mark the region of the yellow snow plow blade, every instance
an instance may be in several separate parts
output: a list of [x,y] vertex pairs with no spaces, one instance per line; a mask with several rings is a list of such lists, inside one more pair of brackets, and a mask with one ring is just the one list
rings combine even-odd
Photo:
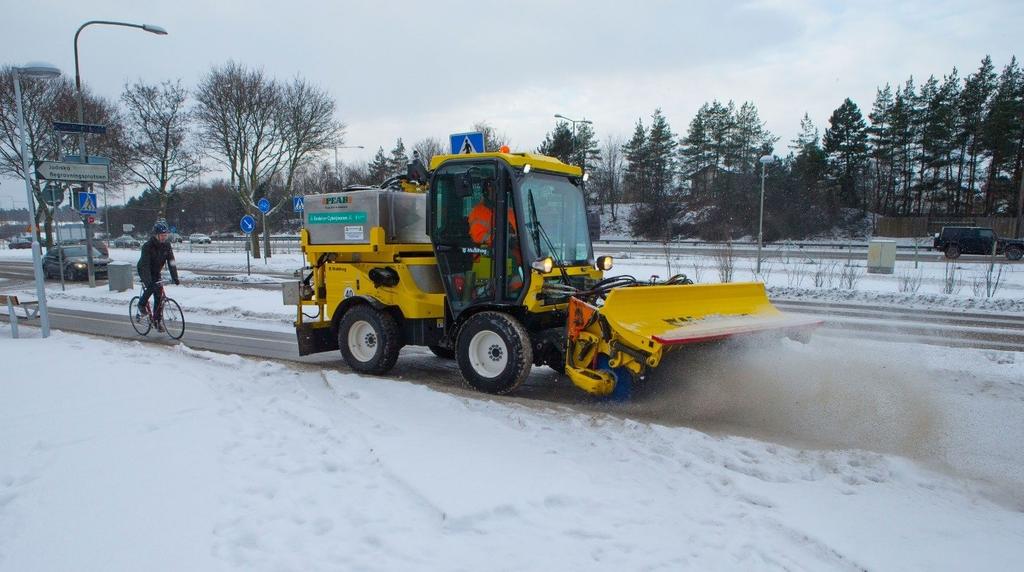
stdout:
[[772,330],[799,331],[821,325],[819,320],[785,315],[769,302],[763,283],[728,283],[635,287],[612,290],[600,311],[616,332],[631,341],[649,346],[649,340],[664,345],[678,345],[712,341],[743,334],[749,334]]
[[602,395],[610,393],[616,383],[606,372],[625,367],[635,375],[659,365],[665,350],[674,346],[714,341],[742,335],[773,331],[792,337],[804,338],[822,322],[818,319],[785,315],[770,303],[762,283],[727,283],[717,284],[632,286],[614,289],[607,294],[603,306],[596,307],[576,299],[570,300],[566,372],[576,385],[591,393]]

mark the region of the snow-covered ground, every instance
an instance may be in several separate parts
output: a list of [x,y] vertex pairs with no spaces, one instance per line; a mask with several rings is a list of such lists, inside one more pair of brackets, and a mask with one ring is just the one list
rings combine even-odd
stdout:
[[[170,347],[56,332],[46,340],[25,326],[18,341],[0,326],[0,543],[0,570],[454,570],[1017,569],[1024,549],[1024,354],[818,337],[804,344],[730,345],[684,354],[666,364],[653,384],[631,403],[561,405],[525,398],[495,398],[297,364],[287,364],[189,349],[188,342]],[[275,291],[208,287],[201,280],[170,289],[194,321],[289,330],[293,312]],[[925,305],[956,306],[1018,312],[1021,295],[974,298],[969,291],[946,297],[925,279],[917,295],[900,294],[896,276],[862,278],[855,296],[916,300]],[[122,313],[132,293],[48,283],[50,305]],[[183,277],[199,279],[203,268],[243,272],[238,281],[273,281],[267,276],[244,277],[245,256],[182,252],[179,264],[197,269]],[[615,268],[642,278],[667,272],[664,259],[630,258]],[[768,279],[773,286],[837,300],[843,290],[791,286],[779,266]],[[290,272],[302,263],[292,254],[253,262],[254,271]],[[922,274],[940,281],[945,264],[936,262]],[[115,259],[134,263],[135,251],[112,251]],[[29,259],[22,251],[0,251],[0,259]],[[718,280],[709,258],[702,281]],[[688,275],[698,258],[676,261]],[[736,279],[745,279],[747,261],[739,260]],[[1021,291],[1020,272],[1004,283]]]

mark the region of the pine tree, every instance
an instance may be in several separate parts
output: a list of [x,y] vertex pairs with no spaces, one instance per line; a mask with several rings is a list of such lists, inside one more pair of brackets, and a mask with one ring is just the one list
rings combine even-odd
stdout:
[[876,91],[876,97],[869,117],[871,124],[866,130],[870,146],[870,157],[875,169],[872,211],[893,214],[895,199],[894,154],[893,116],[894,96],[891,86],[887,83],[885,87]]
[[650,189],[652,197],[659,201],[663,200],[669,197],[674,186],[675,180],[676,150],[677,143],[674,134],[660,109],[656,109],[652,117],[652,122],[647,141],[648,156],[649,160],[648,169],[650,180]]
[[638,120],[632,137],[623,147],[626,165],[624,172],[624,194],[627,202],[641,203],[646,201],[648,182],[647,176],[648,162],[648,155],[647,132],[643,125],[642,120]]
[[999,78],[998,86],[992,98],[982,129],[984,150],[989,160],[989,168],[985,188],[984,214],[989,215],[1010,212],[1017,194],[1012,182],[1015,178],[1015,173],[1020,167],[1018,161],[1022,127],[1020,123],[1022,102],[1020,95],[1024,81],[1021,70],[1014,57],[1004,68]]
[[376,184],[382,184],[390,175],[392,164],[382,147],[379,147],[378,151],[367,167],[369,180]]
[[396,147],[392,149],[390,157],[388,161],[388,172],[387,177],[405,174],[407,171],[407,166],[409,159],[407,155],[405,146],[401,138],[397,138]]
[[569,122],[559,121],[551,132],[545,135],[545,139],[537,150],[538,153],[556,158],[564,163],[571,164],[573,160],[572,156],[574,143]]
[[995,90],[996,76],[990,56],[986,56],[975,73],[966,78],[959,102],[959,110],[960,123],[957,137],[961,158],[958,171],[958,186],[962,189],[964,210],[967,215],[973,214],[978,181],[979,161],[982,151],[982,134],[986,108],[991,97]]
[[838,185],[839,195],[830,199],[829,209],[831,214],[836,215],[840,206],[856,207],[861,205],[861,197],[858,190],[860,179],[867,155],[865,122],[857,105],[847,97],[841,106],[834,111],[829,121],[831,126],[824,132],[824,150],[827,155],[830,175]]

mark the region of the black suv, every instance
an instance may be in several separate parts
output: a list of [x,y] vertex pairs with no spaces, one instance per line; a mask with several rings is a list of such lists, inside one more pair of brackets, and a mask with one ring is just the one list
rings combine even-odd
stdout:
[[1004,254],[1010,260],[1020,260],[1024,254],[1024,240],[1015,239],[999,238],[992,229],[976,227],[961,227],[951,226],[942,228],[941,232],[935,235],[933,248],[944,252],[946,257],[950,259],[958,258],[962,254],[992,254],[993,242],[995,243],[996,254]]

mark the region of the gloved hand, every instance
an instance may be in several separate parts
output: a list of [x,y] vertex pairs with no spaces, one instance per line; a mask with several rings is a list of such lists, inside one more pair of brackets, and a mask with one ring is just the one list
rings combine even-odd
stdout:
[[180,285],[180,281],[178,279],[174,279],[173,281],[174,285]]

